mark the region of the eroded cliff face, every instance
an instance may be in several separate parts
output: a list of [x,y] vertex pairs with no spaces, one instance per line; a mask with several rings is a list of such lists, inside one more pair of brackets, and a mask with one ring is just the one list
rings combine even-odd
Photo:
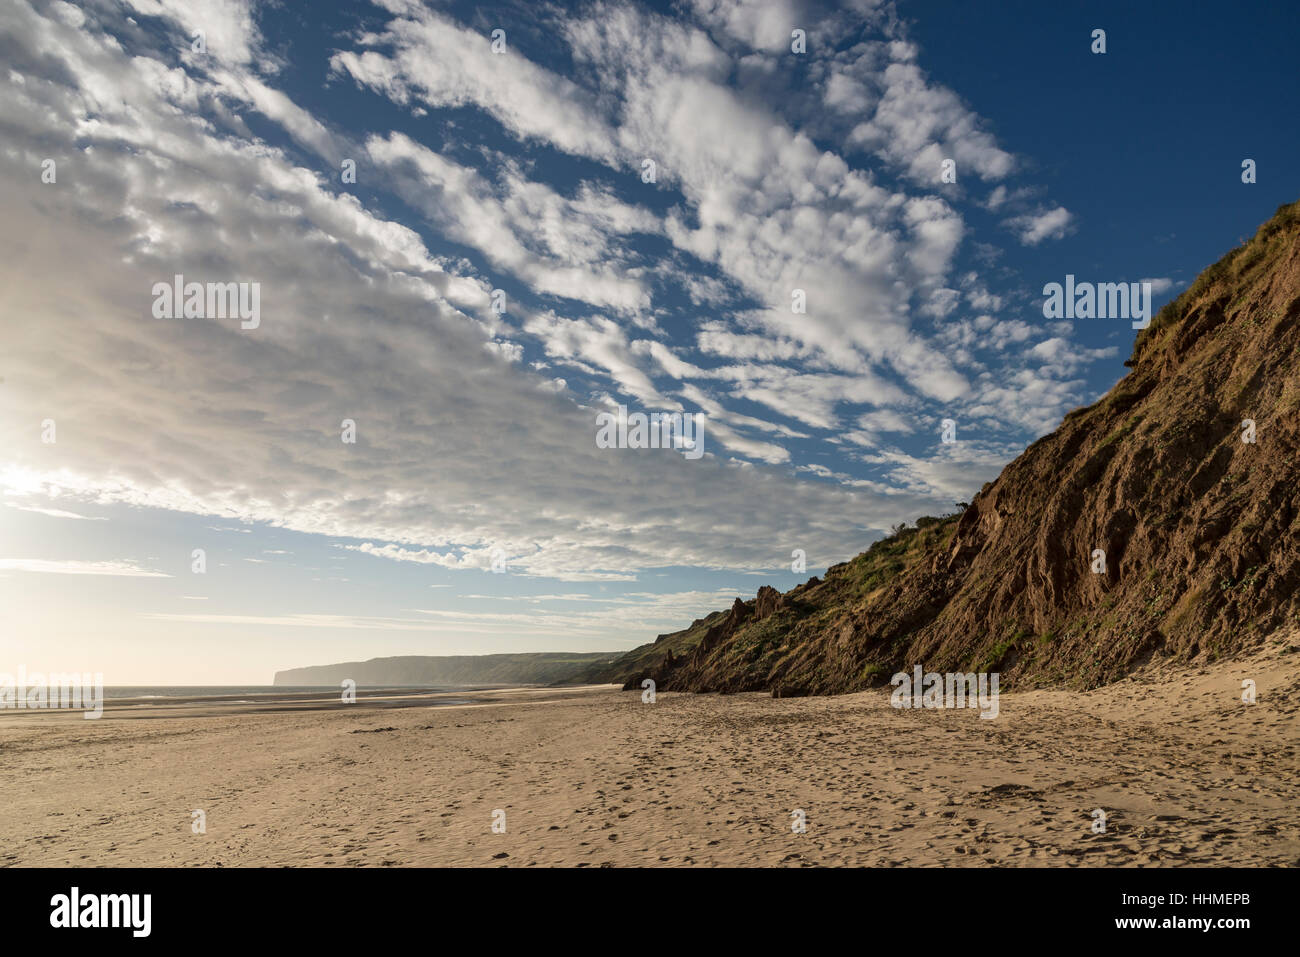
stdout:
[[936,671],[1000,670],[1004,688],[1051,684],[1089,687],[1114,680],[1157,654],[1191,662],[1210,660],[1256,645],[1300,612],[1300,206],[1285,206],[1248,242],[1208,269],[1138,335],[1128,374],[1097,404],[1068,414],[1058,429],[1029,447],[958,516],[923,522],[782,596],[770,587],[692,632],[690,648],[677,641],[672,659],[647,653],[625,662],[629,686],[649,675],[664,689],[703,691],[771,690],[775,694],[842,693],[884,683],[893,672],[919,664]]

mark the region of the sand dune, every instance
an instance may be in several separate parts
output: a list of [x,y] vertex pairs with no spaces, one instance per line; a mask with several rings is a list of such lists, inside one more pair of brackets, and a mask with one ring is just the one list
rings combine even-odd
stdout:
[[[198,705],[113,707],[98,721],[33,712],[0,714],[0,740],[6,772],[0,780],[0,863],[8,865],[486,865],[1296,865],[1300,860],[1300,656],[1275,648],[1249,659],[1198,670],[1154,670],[1088,694],[1047,691],[1003,695],[997,720],[980,720],[976,711],[897,711],[880,692],[827,698],[661,694],[654,705],[608,687],[456,693],[474,704],[437,706],[406,696],[320,710]],[[1258,703],[1241,702],[1241,679],[1257,681]],[[190,831],[194,809],[206,812],[206,834]],[[1092,833],[1093,810],[1107,813],[1106,833]],[[806,834],[791,831],[796,808],[806,812]],[[495,810],[505,810],[505,833],[491,830]]]

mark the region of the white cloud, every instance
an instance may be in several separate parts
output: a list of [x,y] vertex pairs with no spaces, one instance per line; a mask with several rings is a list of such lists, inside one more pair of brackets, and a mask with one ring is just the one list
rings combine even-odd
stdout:
[[166,18],[183,28],[183,34],[172,38],[177,47],[189,51],[195,30],[203,32],[205,53],[223,62],[245,65],[261,52],[250,0],[143,0],[126,0],[132,9],[141,15]]
[[[527,143],[594,161],[564,190],[538,182],[524,160],[490,156],[472,166],[400,133],[381,130],[356,145],[274,88],[261,70],[260,44],[248,4],[133,6],[186,27],[209,15],[211,62],[172,64],[174,37],[131,29],[131,52],[100,26],[128,32],[119,6],[98,4],[83,26],[42,16],[25,0],[0,6],[0,25],[18,82],[1,84],[0,206],[27,253],[0,265],[6,296],[6,374],[40,387],[12,391],[0,413],[12,463],[66,501],[162,508],[210,516],[216,529],[253,522],[366,544],[375,557],[474,570],[498,546],[520,574],[572,580],[625,580],[649,569],[681,566],[765,569],[785,564],[792,543],[835,558],[854,554],[866,533],[928,508],[936,485],[839,487],[794,477],[785,442],[874,412],[969,399],[1035,422],[1071,392],[1041,371],[990,383],[967,374],[914,312],[953,310],[951,268],[966,226],[947,198],[882,186],[749,90],[731,85],[732,59],[704,31],[619,3],[562,22],[583,87],[511,53],[494,57],[486,36],[403,0],[384,0],[392,20],[334,59],[335,70],[406,105],[479,107]],[[879,123],[911,141],[962,145],[964,161],[994,177],[1004,167],[973,121],[911,68],[912,51],[891,44]],[[707,455],[694,463],[671,451],[596,449],[593,407],[614,392],[666,411],[689,402],[708,413]],[[263,324],[251,333],[215,320],[154,320],[149,312],[152,283],[175,275],[260,283]],[[681,285],[706,301],[734,289],[734,313],[711,316],[676,343],[656,332],[649,275],[628,237],[652,233],[692,275]],[[335,150],[350,148],[425,220],[419,225],[487,265],[431,253],[421,234],[340,188]],[[502,318],[486,308],[497,283],[571,301],[543,308],[513,301]],[[662,175],[644,203],[609,185],[652,156]],[[48,154],[60,158],[58,185],[40,186],[31,173]],[[57,413],[61,440],[45,446],[29,425]],[[253,137],[251,112],[284,135]],[[357,444],[339,442],[341,419],[358,423]],[[808,313],[791,312],[792,289],[808,292]],[[941,115],[910,121],[909,102]],[[539,348],[545,363],[519,361]]]
[[1048,239],[1061,239],[1069,232],[1074,220],[1073,216],[1065,207],[1058,206],[1053,208],[1009,218],[1005,224],[1018,234],[1020,241],[1026,245],[1034,246]]
[[141,568],[134,562],[124,561],[51,560],[23,558],[0,559],[0,571],[13,571],[43,574],[82,575],[95,576],[166,578],[172,577],[161,572]]
[[999,180],[1014,170],[1014,158],[996,145],[995,138],[981,129],[978,116],[965,107],[951,90],[930,83],[923,70],[914,62],[893,62],[872,77],[881,92],[872,119],[858,125],[850,135],[850,142],[875,151],[902,169],[917,183],[938,184],[943,159],[955,159],[958,178],[971,174],[985,180]]
[[9,501],[7,505],[16,509],[56,518],[97,521],[107,521],[106,517],[92,517],[69,511],[35,506],[21,506]]
[[618,152],[601,115],[598,99],[567,79],[540,68],[514,51],[507,32],[506,51],[500,54],[492,53],[490,31],[472,31],[429,9],[396,0],[381,0],[380,4],[395,15],[382,32],[361,38],[363,47],[386,49],[386,54],[373,49],[337,52],[331,60],[331,67],[403,104],[416,97],[432,107],[451,107],[471,104],[483,107],[519,137],[551,140],[567,152],[612,161]]
[[1160,278],[1145,278],[1139,281],[1151,284],[1151,291],[1153,296],[1157,296],[1166,293],[1180,285],[1170,278],[1164,277]]

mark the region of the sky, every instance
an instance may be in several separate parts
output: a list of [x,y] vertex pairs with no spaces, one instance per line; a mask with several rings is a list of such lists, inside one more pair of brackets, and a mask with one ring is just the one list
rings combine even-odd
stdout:
[[[105,684],[268,684],[277,669],[388,655],[627,650],[772,583],[783,590],[855,555],[898,523],[951,512],[1072,409],[1092,403],[1120,379],[1136,332],[1125,318],[1045,319],[1047,282],[1150,282],[1154,311],[1300,191],[1295,8],[1262,2],[1212,5],[745,0],[540,4],[257,2],[253,0],[6,0],[0,17],[0,670],[103,672]],[[702,415],[702,455],[671,448],[600,447],[596,417],[619,408]],[[257,317],[169,316],[157,284],[256,283]]]

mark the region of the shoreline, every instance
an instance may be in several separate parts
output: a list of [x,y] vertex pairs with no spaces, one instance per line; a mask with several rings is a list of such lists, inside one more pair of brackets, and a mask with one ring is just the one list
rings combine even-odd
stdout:
[[[91,720],[97,722],[138,718],[178,718],[234,716],[250,714],[359,711],[374,711],[408,708],[439,708],[473,706],[501,703],[517,703],[516,699],[543,700],[555,695],[617,689],[617,685],[582,685],[559,688],[527,686],[494,686],[457,690],[395,689],[358,689],[355,703],[344,703],[339,692],[273,692],[235,695],[151,696],[103,698],[103,716]],[[0,708],[0,731],[9,722],[19,723],[24,717],[33,721],[86,720],[83,709],[59,708]]]

